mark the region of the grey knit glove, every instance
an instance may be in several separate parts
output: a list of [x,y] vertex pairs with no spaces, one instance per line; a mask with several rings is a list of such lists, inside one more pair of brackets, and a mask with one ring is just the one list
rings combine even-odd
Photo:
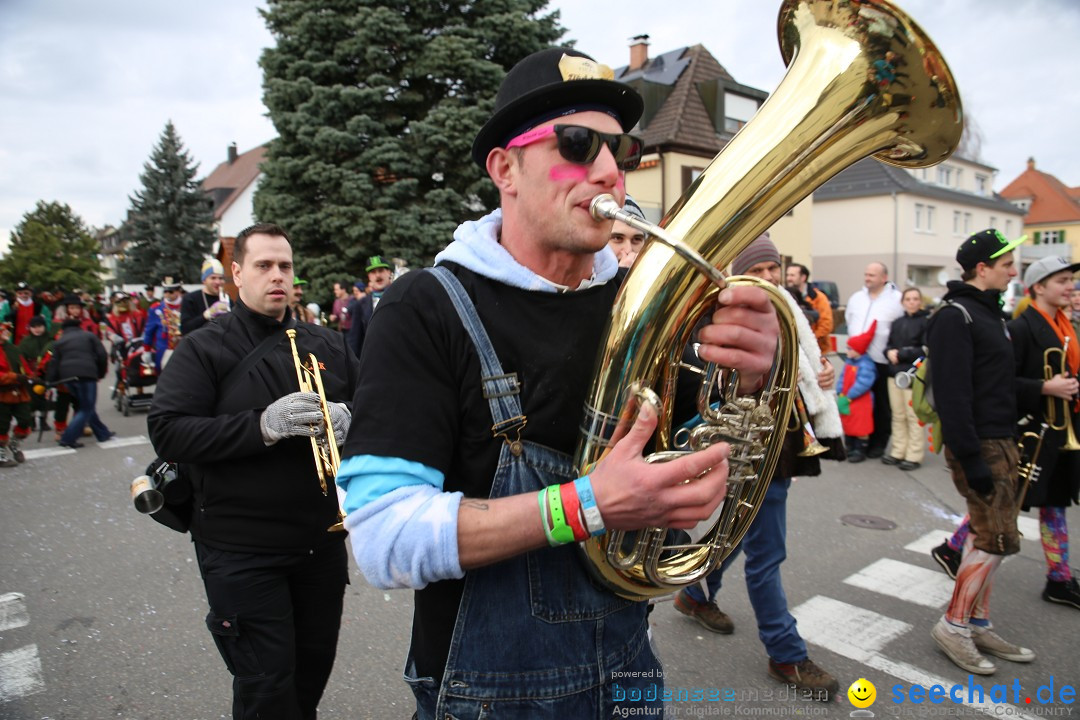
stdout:
[[336,442],[339,447],[344,444],[351,422],[351,414],[347,406],[343,403],[329,402],[328,406],[332,425]]
[[280,398],[266,408],[261,417],[261,430],[265,444],[271,445],[286,437],[298,436],[313,437],[322,433],[324,424],[318,393],[310,392],[295,392]]

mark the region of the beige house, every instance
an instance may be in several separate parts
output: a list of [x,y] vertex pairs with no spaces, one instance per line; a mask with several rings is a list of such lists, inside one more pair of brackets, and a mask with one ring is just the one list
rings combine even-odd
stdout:
[[[751,119],[768,96],[767,92],[738,83],[701,44],[680,48],[649,58],[647,36],[634,37],[630,50],[630,64],[615,71],[615,78],[632,86],[644,97],[645,111],[634,132],[644,138],[645,152],[640,168],[626,175],[627,189],[651,221],[658,222],[739,129]],[[813,271],[811,217],[812,200],[807,198],[773,225],[770,232],[780,251],[790,261],[806,264]]]
[[1025,213],[1025,231],[1032,239],[1021,247],[1021,255],[1025,265],[1040,258],[1053,255],[1063,256],[1071,260],[1080,257],[1080,187],[1068,187],[1054,176],[1036,169],[1034,158],[1028,160],[1027,168],[1001,191],[1001,195]]
[[1023,232],[1023,212],[992,191],[996,169],[955,155],[935,167],[911,170],[891,166],[867,157],[844,170],[813,193],[812,231],[813,237],[814,279],[836,281],[842,303],[863,285],[863,270],[872,261],[885,262],[891,280],[901,287],[911,284],[920,288],[926,297],[937,298],[944,294],[946,280],[959,279],[960,269],[955,260],[955,250],[968,235],[992,226],[1011,238]]

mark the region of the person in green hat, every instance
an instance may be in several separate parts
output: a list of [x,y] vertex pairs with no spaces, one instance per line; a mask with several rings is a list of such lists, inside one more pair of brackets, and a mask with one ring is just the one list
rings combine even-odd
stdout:
[[304,288],[309,282],[298,277],[294,277],[290,300],[290,307],[297,321],[317,324],[315,315],[305,306],[304,299]]
[[373,313],[385,291],[393,281],[394,275],[392,266],[385,261],[378,254],[369,258],[366,270],[368,280],[366,296],[359,302],[356,312],[353,317],[347,338],[348,343],[358,358],[362,349],[365,335]]

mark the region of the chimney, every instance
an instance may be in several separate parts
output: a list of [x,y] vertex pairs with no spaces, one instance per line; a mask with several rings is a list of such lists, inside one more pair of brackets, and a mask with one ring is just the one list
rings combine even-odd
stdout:
[[648,43],[649,35],[644,34],[633,37],[630,47],[630,60],[628,70],[633,71],[640,69],[646,65],[648,61]]
[[1027,161],[1027,169],[1030,170],[1035,170],[1035,160],[1033,157],[1029,157]]
[[237,147],[235,142],[230,143],[227,149],[227,155],[228,163],[231,165],[235,163],[238,157]]

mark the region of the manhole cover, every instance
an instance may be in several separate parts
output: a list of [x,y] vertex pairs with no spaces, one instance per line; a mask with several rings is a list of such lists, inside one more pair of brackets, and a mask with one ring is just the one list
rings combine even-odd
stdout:
[[896,523],[881,517],[865,515],[845,515],[840,518],[842,523],[846,525],[867,529],[880,530],[891,530],[897,527]]

